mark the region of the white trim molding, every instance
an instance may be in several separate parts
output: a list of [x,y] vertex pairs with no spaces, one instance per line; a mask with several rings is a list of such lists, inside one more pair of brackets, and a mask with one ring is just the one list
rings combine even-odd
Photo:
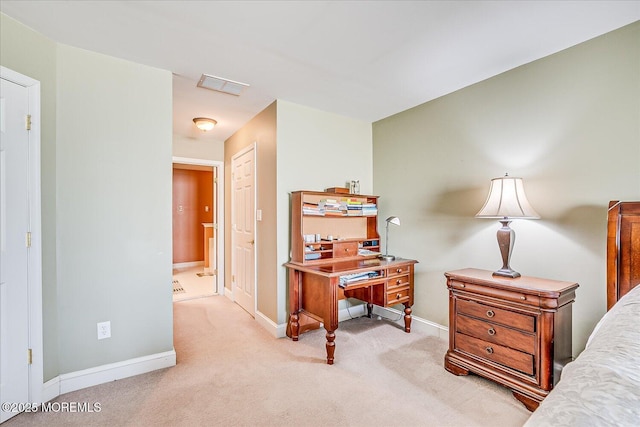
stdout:
[[[428,320],[418,317],[412,315],[411,331],[419,331],[428,335],[448,340],[449,338],[449,329],[444,326]],[[373,306],[373,314],[394,322],[404,328],[404,312],[396,309]]]
[[43,384],[42,393],[42,401],[37,401],[39,403],[48,401],[63,394],[93,386],[117,380],[126,378],[160,369],[172,367],[176,365],[176,357],[175,348],[173,350],[95,367],[83,370],[60,375]]
[[[447,340],[449,339],[449,329],[444,326],[416,316],[412,316],[411,330],[416,331]],[[404,328],[404,313],[398,309],[380,307],[374,305],[372,314],[381,318],[395,323]],[[286,337],[286,330],[287,324],[277,324],[272,321],[261,313],[256,313],[256,319],[260,325],[276,338],[281,338]],[[366,304],[356,304],[340,309],[338,313],[339,322],[366,315]]]

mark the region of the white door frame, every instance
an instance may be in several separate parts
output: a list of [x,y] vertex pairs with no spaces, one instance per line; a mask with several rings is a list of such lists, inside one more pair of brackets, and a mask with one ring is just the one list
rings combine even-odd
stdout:
[[217,191],[216,217],[217,221],[216,237],[215,242],[216,242],[217,272],[215,276],[215,284],[216,292],[220,295],[224,295],[225,290],[224,281],[224,256],[225,240],[224,231],[225,231],[224,222],[224,162],[220,161],[173,156],[172,163],[177,163],[204,166],[218,167],[217,180],[217,184],[214,182],[214,191]]
[[[257,205],[257,196],[258,190],[257,185],[257,142],[255,142],[234,153],[231,157],[231,172],[233,175],[233,165],[235,160],[241,156],[252,150],[254,151],[254,160],[253,164],[254,168],[253,174],[254,184],[254,204],[253,202],[254,209]],[[255,237],[254,240],[254,264],[253,268],[254,276],[254,289],[253,294],[254,316],[258,313],[257,304],[258,283],[257,278],[257,249],[259,244],[258,239],[256,225],[257,224],[255,212],[254,213],[254,221],[253,228]],[[234,233],[231,231],[231,262],[232,276],[236,274],[235,267],[234,252],[233,248],[235,248]],[[234,202],[235,194],[233,190],[234,181],[232,177],[231,182],[231,221],[233,221],[235,204]],[[235,287],[236,289],[235,281],[231,280],[231,299],[235,302]]]
[[31,245],[28,254],[28,279],[27,290],[28,294],[29,344],[32,351],[32,361],[29,374],[29,397],[30,403],[41,403],[42,399],[44,382],[43,377],[43,319],[42,296],[42,247],[41,224],[41,188],[40,171],[41,157],[40,151],[41,143],[41,95],[40,82],[0,65],[0,78],[7,80],[27,88],[28,94],[29,112],[31,116],[31,129],[29,133],[29,198]]

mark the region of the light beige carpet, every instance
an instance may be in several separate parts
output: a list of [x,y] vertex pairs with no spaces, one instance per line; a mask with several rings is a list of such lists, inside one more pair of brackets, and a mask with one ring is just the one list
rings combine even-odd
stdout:
[[505,388],[475,376],[457,377],[445,371],[442,365],[448,342],[415,331],[407,334],[394,324],[383,320],[363,318],[342,322],[336,333],[336,360],[333,366],[325,365],[324,329],[303,334],[298,342],[273,338],[239,307],[222,295],[174,303],[177,366],[61,395],[56,402],[101,402],[100,413],[75,413],[21,414],[5,423],[2,427],[33,426],[281,426],[521,426],[530,414]]

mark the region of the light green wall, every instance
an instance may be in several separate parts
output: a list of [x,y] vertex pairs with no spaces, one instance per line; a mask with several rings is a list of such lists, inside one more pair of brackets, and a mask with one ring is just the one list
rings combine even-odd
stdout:
[[40,81],[41,97],[41,171],[42,272],[43,327],[44,375],[45,382],[58,375],[58,344],[56,268],[56,108],[56,47],[55,43],[5,15],[0,13],[0,65]]
[[502,265],[495,235],[499,225],[497,221],[474,218],[487,196],[490,179],[507,174],[523,177],[529,200],[543,218],[537,221],[513,221],[512,226],[517,236],[510,266],[525,275],[579,282],[580,286],[573,309],[574,355],[582,349],[589,334],[606,309],[606,223],[608,202],[615,199],[637,200],[640,196],[640,22],[626,27],[377,122],[373,124],[374,191],[380,195],[381,217],[390,214],[398,215],[403,223],[393,231],[391,252],[420,260],[416,270],[416,301],[413,314],[444,325],[448,324],[448,298],[443,272],[468,266],[496,271]]
[[287,322],[288,308],[287,282],[286,270],[282,265],[290,260],[290,192],[298,190],[322,191],[327,188],[345,186],[350,180],[359,179],[362,194],[371,194],[373,186],[373,154],[371,144],[372,132],[370,123],[302,106],[286,101],[278,100],[277,129],[277,155],[278,232],[277,237],[278,249],[278,323]]
[[[62,374],[173,349],[171,274],[171,135],[172,112],[171,73],[57,44],[0,13],[0,64],[41,82],[42,141],[41,145],[43,280],[44,381]],[[112,322],[112,338],[98,341],[96,323],[108,320]]]
[[[58,44],[57,209],[58,251],[58,283],[60,372],[65,373],[105,364],[172,350],[173,346],[171,244],[171,162],[172,108],[171,73],[67,46]],[[110,320],[112,338],[98,341],[96,337],[96,323]]]

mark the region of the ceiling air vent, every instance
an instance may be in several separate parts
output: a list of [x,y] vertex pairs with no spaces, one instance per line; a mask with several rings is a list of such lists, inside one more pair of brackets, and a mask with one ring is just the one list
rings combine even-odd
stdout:
[[214,76],[203,74],[198,82],[197,86],[203,88],[212,90],[237,96],[239,96],[243,89],[249,86],[248,84],[238,82]]

